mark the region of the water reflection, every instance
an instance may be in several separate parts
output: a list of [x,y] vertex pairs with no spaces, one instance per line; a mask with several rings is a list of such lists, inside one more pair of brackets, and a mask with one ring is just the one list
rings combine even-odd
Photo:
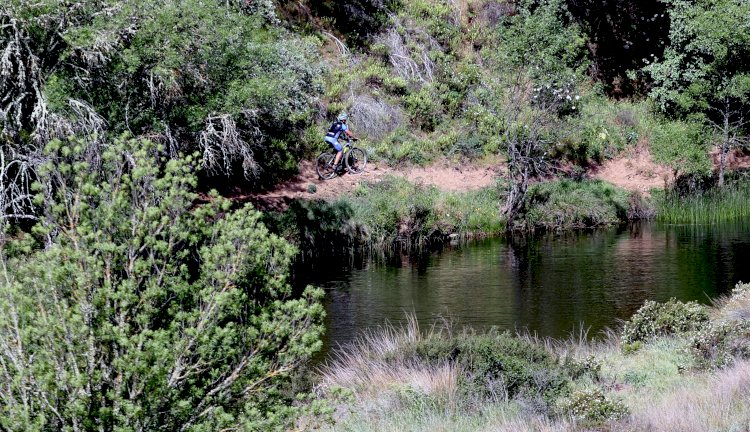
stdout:
[[327,347],[348,342],[364,329],[402,320],[406,313],[414,313],[422,325],[429,325],[440,317],[448,317],[459,324],[480,328],[495,326],[506,329],[525,328],[545,336],[564,337],[581,327],[589,328],[593,334],[628,317],[648,299],[663,301],[673,297],[707,303],[710,299],[728,291],[740,280],[750,281],[750,267],[746,258],[750,252],[750,224],[735,224],[720,226],[665,226],[654,224],[638,224],[622,228],[530,237],[487,240],[439,252],[416,256],[400,255],[385,262],[367,261],[354,265],[324,266],[322,272],[309,272],[309,281],[327,289]]

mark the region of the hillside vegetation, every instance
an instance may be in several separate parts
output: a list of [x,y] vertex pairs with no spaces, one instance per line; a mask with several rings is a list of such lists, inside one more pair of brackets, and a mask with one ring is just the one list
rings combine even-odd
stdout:
[[[319,349],[324,316],[319,289],[293,289],[288,282],[291,261],[302,251],[361,246],[420,245],[462,236],[499,234],[505,231],[598,226],[660,212],[669,221],[748,217],[746,175],[728,170],[728,160],[747,145],[750,99],[750,1],[742,0],[591,1],[587,0],[79,0],[5,0],[0,7],[0,411],[1,430],[282,430],[330,411],[300,376],[304,363]],[[475,192],[450,192],[393,178],[371,184],[364,182],[335,201],[294,201],[285,213],[263,213],[224,197],[267,190],[295,173],[299,163],[326,148],[322,138],[331,121],[344,110],[372,160],[401,169],[440,161],[454,166],[502,164],[497,184]],[[451,385],[461,367],[476,366],[469,384],[478,385],[481,373],[498,371],[479,354],[503,345],[518,350],[520,358],[509,358],[521,381],[513,389],[496,380],[481,389],[481,405],[491,396],[512,399],[530,393],[529,405],[547,413],[566,395],[568,409],[590,402],[607,414],[627,415],[601,391],[570,387],[574,375],[588,373],[587,366],[562,367],[551,353],[503,334],[465,341],[449,337],[411,348],[408,355],[430,360],[460,349],[456,364],[437,364]],[[638,149],[671,168],[677,179],[671,189],[646,198],[587,177],[592,166]],[[725,328],[712,328],[702,348],[711,361],[725,348]],[[405,389],[403,394],[431,410],[451,406]],[[538,375],[525,361],[550,365],[551,375]]]

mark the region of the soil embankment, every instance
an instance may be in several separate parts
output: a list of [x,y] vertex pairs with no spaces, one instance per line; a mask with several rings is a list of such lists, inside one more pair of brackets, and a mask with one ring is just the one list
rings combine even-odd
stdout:
[[[322,180],[318,178],[312,161],[301,161],[299,168],[299,173],[291,179],[277,185],[274,189],[258,194],[242,197],[254,203],[257,207],[267,210],[282,210],[294,199],[319,199],[332,200],[343,194],[353,191],[360,182],[378,182],[388,175],[404,177],[411,182],[428,186],[434,186],[444,191],[469,191],[491,186],[504,171],[504,163],[485,166],[471,164],[457,166],[447,161],[441,161],[426,167],[394,168],[382,163],[369,163],[364,173],[357,175],[344,174],[331,180]],[[602,180],[629,191],[648,195],[651,188],[662,188],[674,182],[674,171],[667,166],[655,163],[647,148],[639,147],[599,165],[592,165],[587,172],[589,178]],[[738,152],[727,159],[728,169],[750,167],[750,156]],[[718,157],[714,156],[715,164],[718,165]]]

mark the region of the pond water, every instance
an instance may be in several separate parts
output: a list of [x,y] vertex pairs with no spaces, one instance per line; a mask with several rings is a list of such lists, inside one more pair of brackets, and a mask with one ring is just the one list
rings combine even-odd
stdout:
[[351,341],[364,330],[403,321],[407,313],[415,315],[422,328],[427,328],[441,318],[447,318],[459,326],[470,326],[479,330],[494,326],[503,329],[527,329],[542,336],[566,337],[582,328],[588,330],[591,336],[628,318],[647,300],[665,301],[673,297],[683,301],[695,300],[703,303],[728,292],[739,281],[750,281],[750,222],[720,225],[666,225],[654,223],[641,223],[618,228],[517,238],[502,238],[479,241],[434,252],[398,256],[387,259],[319,264],[305,272],[304,281],[323,287],[326,291],[327,326],[324,354]]

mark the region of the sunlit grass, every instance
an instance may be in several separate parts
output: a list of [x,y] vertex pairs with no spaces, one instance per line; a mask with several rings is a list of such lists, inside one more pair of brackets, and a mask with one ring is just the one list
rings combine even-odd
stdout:
[[677,223],[710,224],[745,219],[750,217],[750,186],[735,186],[712,190],[698,194],[682,196],[672,193],[665,194],[658,201],[657,219],[664,222]]
[[[540,338],[530,334],[513,335],[520,345],[508,344],[508,338],[496,338],[486,334],[455,330],[447,325],[434,327],[428,330],[420,329],[412,315],[402,327],[388,326],[365,334],[321,371],[320,396],[337,401],[336,421],[324,429],[338,431],[536,431],[562,432],[587,430],[635,432],[645,430],[657,432],[745,431],[750,420],[750,362],[740,356],[721,370],[702,368],[688,348],[694,335],[689,333],[664,336],[645,341],[638,348],[625,350],[618,332],[613,330],[592,341],[584,330],[564,341]],[[517,360],[530,353],[539,358],[548,355],[557,360],[548,365],[551,369],[585,364],[594,366],[597,372],[569,375],[568,386],[547,409],[531,403],[530,394],[479,396],[482,386],[477,387],[472,370],[474,365],[487,360],[505,365],[504,353],[524,346]],[[611,398],[625,404],[629,413],[626,417],[605,419],[593,424],[559,408],[572,392],[593,387],[601,388]],[[733,321],[738,322],[750,319],[750,287],[739,283],[732,294],[716,302],[711,315],[719,322]],[[449,347],[460,347],[459,356],[472,346],[470,340],[483,342],[468,363],[448,355],[426,359],[425,354]],[[347,389],[348,398],[336,399],[337,389]]]
[[414,184],[403,178],[390,176],[377,183],[361,183],[351,196],[343,197],[339,200],[353,210],[352,220],[367,228],[370,243],[376,246],[400,242],[409,245],[419,245],[452,233],[464,237],[497,235],[505,229],[505,221],[500,212],[500,198],[501,190],[497,187],[489,187],[475,191],[457,192],[445,192],[433,186]]

